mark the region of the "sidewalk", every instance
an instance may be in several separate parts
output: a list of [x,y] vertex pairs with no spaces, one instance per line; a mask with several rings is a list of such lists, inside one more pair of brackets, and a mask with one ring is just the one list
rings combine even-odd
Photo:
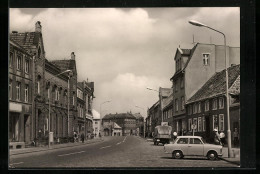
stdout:
[[229,158],[228,157],[228,149],[227,147],[223,147],[222,152],[223,155],[220,159],[225,161],[239,165],[240,163],[240,148],[232,148],[231,151],[232,149],[232,154],[233,156]]
[[14,155],[30,153],[43,151],[47,151],[57,149],[76,146],[80,146],[88,144],[90,144],[98,142],[104,141],[104,137],[101,138],[103,139],[95,139],[85,140],[85,142],[84,143],[80,142],[71,143],[70,141],[70,143],[56,144],[50,146],[50,148],[47,147],[49,146],[37,147],[31,147],[19,149],[11,149],[9,150],[9,154],[10,156]]

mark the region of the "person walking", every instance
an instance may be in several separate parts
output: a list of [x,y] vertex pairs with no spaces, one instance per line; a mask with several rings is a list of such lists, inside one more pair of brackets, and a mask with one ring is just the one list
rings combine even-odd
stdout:
[[220,135],[220,140],[222,144],[223,147],[225,144],[225,136],[224,132],[222,132],[218,135]]
[[82,143],[84,143],[85,136],[83,132],[82,131],[81,138]]
[[214,129],[213,131],[215,132],[215,136],[214,141],[216,144],[221,144],[222,145],[220,138],[220,134],[218,133],[218,129]]
[[237,128],[235,128],[235,131],[233,133],[233,142],[235,147],[237,147],[239,143],[239,134]]

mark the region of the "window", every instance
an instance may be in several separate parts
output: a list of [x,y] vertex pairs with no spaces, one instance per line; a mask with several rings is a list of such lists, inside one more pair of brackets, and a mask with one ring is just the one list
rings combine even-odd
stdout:
[[180,138],[177,142],[177,144],[188,144],[188,138]]
[[37,84],[37,93],[40,94],[40,79],[38,79]]
[[181,109],[184,110],[185,108],[185,104],[184,97],[181,97],[181,102],[182,106],[181,104]]
[[194,124],[196,129],[194,129],[194,132],[197,132],[198,127],[197,126],[197,118],[193,118],[193,124]]
[[203,144],[199,138],[190,138],[190,140],[189,144]]
[[201,132],[202,130],[202,126],[201,117],[198,117],[198,132]]
[[205,117],[202,117],[202,130],[205,131],[206,130],[205,123]]
[[29,73],[29,60],[27,58],[25,61],[25,73]]
[[212,109],[215,110],[217,109],[217,99],[213,99],[213,104]]
[[205,111],[209,111],[209,101],[207,101],[209,100],[205,101]]
[[50,98],[50,87],[49,87],[47,92],[48,98],[49,100]]
[[72,105],[75,105],[75,97],[73,93],[72,101]]
[[219,131],[224,131],[224,114],[219,114]]
[[10,67],[12,68],[13,64],[13,53],[10,53],[9,66]]
[[9,80],[9,99],[12,99],[12,80]]
[[218,130],[218,119],[217,115],[213,115],[213,130],[216,129]]
[[223,109],[224,107],[224,98],[222,97],[220,98],[219,99],[219,109]]
[[95,120],[95,124],[98,124],[97,120],[96,122]]
[[197,106],[198,111],[196,112],[201,113],[201,103],[199,102]]
[[188,108],[188,115],[191,115],[192,113],[192,105],[189,105]]
[[184,86],[184,80],[182,76],[181,81],[181,85],[180,85],[182,89]]
[[178,80],[176,80],[175,83],[175,92],[179,91],[178,90]]
[[16,99],[19,100],[20,100],[21,92],[21,82],[17,82],[16,91],[17,96]]
[[191,128],[192,123],[192,119],[188,119],[188,130],[191,131],[192,131]]
[[193,107],[193,114],[196,114],[197,112],[197,106],[194,102]]
[[27,83],[25,86],[25,102],[28,102],[29,94],[29,85]]
[[205,65],[205,66],[209,65],[209,58],[210,58],[208,53],[204,53],[206,54],[203,54],[203,65]]
[[17,70],[21,70],[21,66],[22,60],[21,56],[17,56]]
[[59,99],[59,92],[57,87],[55,90],[55,100],[58,101]]
[[177,100],[176,98],[175,103],[176,113],[178,110],[178,98]]

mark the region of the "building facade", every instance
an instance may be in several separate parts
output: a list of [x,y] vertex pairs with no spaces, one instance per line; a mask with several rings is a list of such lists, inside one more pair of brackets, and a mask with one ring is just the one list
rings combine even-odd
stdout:
[[[217,72],[219,72],[225,68],[224,46],[211,44],[204,44],[198,43],[191,49],[184,49],[178,48],[174,58],[176,67],[175,68],[175,73],[171,79],[173,86],[173,127],[177,132],[180,135],[187,130],[186,113],[185,105],[186,101],[190,99],[192,95],[193,95],[201,88],[203,84]],[[229,66],[240,63],[240,48],[227,46],[227,61]]]
[[27,144],[30,144],[34,137],[33,132],[33,100],[33,80],[32,82],[33,77],[33,73],[34,57],[30,54],[26,50],[13,40],[9,40],[9,46],[10,50],[9,57],[9,119],[8,117],[9,123],[9,136],[10,148],[18,148],[17,146],[23,147]]
[[[187,133],[191,135],[194,130],[194,134],[201,136],[209,143],[213,143],[215,134],[213,130],[216,129],[220,132],[224,132],[227,136],[227,109],[225,93],[226,87],[225,74],[225,70],[217,73],[213,76],[203,85],[201,89],[196,92],[187,102],[186,108],[187,116]],[[236,127],[239,133],[240,126],[239,122],[240,118],[240,102],[239,98],[240,90],[240,65],[236,65],[228,68],[229,78],[229,82],[230,114],[230,126],[231,132],[235,130]],[[195,128],[193,131],[191,124],[195,124]]]

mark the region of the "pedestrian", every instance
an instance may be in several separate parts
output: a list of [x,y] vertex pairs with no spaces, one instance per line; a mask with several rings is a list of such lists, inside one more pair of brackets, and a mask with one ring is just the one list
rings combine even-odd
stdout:
[[173,139],[175,140],[177,137],[177,132],[173,132]]
[[77,134],[74,130],[74,142],[78,141],[77,140]]
[[239,144],[239,134],[237,128],[235,128],[235,131],[233,133],[233,139],[234,145],[236,148]]
[[223,147],[225,144],[225,136],[224,132],[222,132],[218,135],[220,135],[220,140],[222,144]]
[[101,134],[99,132],[99,138],[101,138]]
[[217,129],[212,130],[214,131],[215,135],[214,142],[217,144],[221,144],[222,145],[220,138],[220,136]]
[[85,136],[83,132],[82,131],[81,138],[82,143],[84,143]]

